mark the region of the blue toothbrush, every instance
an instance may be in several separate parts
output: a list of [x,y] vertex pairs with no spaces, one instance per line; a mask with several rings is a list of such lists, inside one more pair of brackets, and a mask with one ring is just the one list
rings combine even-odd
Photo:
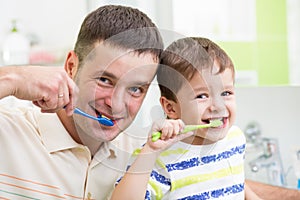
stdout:
[[74,111],[74,113],[79,114],[86,117],[90,118],[97,121],[101,124],[107,126],[113,126],[114,124],[114,122],[110,119],[107,118],[100,115],[99,117],[95,117],[86,113],[78,108],[75,108]]

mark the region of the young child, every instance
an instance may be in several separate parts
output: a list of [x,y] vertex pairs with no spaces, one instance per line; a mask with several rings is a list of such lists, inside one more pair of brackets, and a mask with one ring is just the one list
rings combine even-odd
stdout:
[[[244,185],[244,168],[245,138],[241,130],[233,126],[236,115],[234,80],[234,66],[227,54],[216,44],[205,38],[183,38],[174,42],[163,52],[161,62],[157,74],[157,78],[161,93],[160,103],[168,119],[162,123],[153,123],[152,132],[161,131],[161,138],[154,143],[150,137],[145,145],[139,150],[134,153],[135,160],[117,185],[113,194],[113,199],[213,199],[244,199],[246,194],[247,199],[259,199],[256,195]],[[180,134],[186,124],[208,124],[214,120],[221,120],[223,124],[215,128],[206,128],[187,133]]]

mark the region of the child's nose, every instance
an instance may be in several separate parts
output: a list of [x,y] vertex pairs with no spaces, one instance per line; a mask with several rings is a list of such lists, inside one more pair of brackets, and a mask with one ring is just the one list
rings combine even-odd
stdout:
[[212,98],[210,102],[210,110],[213,111],[220,111],[224,110],[225,106],[225,103],[223,99],[221,98]]

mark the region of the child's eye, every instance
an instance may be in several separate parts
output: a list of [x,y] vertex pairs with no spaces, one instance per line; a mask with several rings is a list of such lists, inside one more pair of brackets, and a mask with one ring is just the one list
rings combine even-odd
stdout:
[[143,92],[143,88],[139,87],[130,87],[128,90],[131,95],[137,97],[141,96],[141,95]]
[[225,91],[221,93],[221,96],[229,96],[233,93],[229,91]]
[[206,94],[200,94],[199,96],[198,94],[196,98],[201,99],[207,99],[208,97],[208,95]]

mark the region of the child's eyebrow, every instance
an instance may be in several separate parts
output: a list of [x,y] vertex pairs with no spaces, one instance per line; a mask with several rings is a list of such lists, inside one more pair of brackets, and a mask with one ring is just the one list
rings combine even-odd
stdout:
[[205,86],[197,86],[199,87],[195,87],[194,90],[197,91],[201,91],[209,89]]
[[234,89],[236,87],[234,85],[230,84],[226,85],[225,84],[223,88],[226,89]]

